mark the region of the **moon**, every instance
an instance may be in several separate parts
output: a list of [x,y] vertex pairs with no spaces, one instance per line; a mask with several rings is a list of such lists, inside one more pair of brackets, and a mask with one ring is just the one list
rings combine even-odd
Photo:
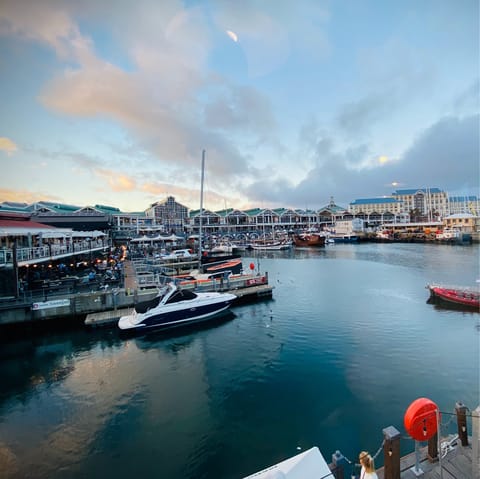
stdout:
[[226,32],[229,37],[235,42],[238,42],[238,38],[236,34],[232,31],[231,30],[227,30]]

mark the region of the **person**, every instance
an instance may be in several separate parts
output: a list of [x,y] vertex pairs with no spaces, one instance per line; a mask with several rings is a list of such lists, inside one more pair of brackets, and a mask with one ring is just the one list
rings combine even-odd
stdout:
[[375,471],[374,460],[370,454],[366,451],[362,451],[359,455],[359,462],[361,466],[361,470],[359,479],[379,479]]

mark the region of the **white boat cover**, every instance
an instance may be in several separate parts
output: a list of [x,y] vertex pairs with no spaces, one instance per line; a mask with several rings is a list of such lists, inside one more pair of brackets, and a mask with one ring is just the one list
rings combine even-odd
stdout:
[[285,460],[277,464],[245,477],[244,479],[312,479],[335,478],[322,455],[317,446]]

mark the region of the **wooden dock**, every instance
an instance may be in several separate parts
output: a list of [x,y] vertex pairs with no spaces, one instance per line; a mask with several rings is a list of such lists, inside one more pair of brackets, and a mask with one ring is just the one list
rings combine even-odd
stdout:
[[121,308],[123,309],[112,310],[92,313],[88,314],[84,322],[85,325],[91,327],[112,327],[117,323],[121,316],[125,316],[133,313],[134,308]]
[[[461,446],[459,439],[457,442],[446,455],[439,461],[431,462],[428,457],[427,447],[420,449],[419,469],[416,468],[416,456],[414,452],[402,457],[400,461],[400,479],[416,479],[420,478],[427,479],[480,479],[480,470],[474,475],[472,460],[472,447],[471,443],[467,446]],[[379,479],[385,479],[384,468],[378,468],[377,473]]]
[[[430,429],[428,441],[414,442],[417,447],[416,451],[402,456],[401,451],[401,444],[402,434],[393,425],[383,429],[383,442],[374,459],[383,451],[383,467],[377,469],[378,479],[480,479],[480,406],[471,412],[462,402],[456,402],[455,413],[457,421],[457,434],[451,434],[446,437],[442,436],[439,442],[436,431],[432,430],[432,422],[428,427],[425,422],[416,423],[422,425],[424,434]],[[335,479],[346,479],[359,474],[359,464],[354,464],[342,455],[340,451],[336,451],[329,466]],[[422,411],[420,421],[433,411]],[[409,432],[408,439],[413,441],[416,434],[415,429],[413,435]],[[469,432],[468,417],[471,424],[471,436]],[[436,426],[439,431],[441,426]]]

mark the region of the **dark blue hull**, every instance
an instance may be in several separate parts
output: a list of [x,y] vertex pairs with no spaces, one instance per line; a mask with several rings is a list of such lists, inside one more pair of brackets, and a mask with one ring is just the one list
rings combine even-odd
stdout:
[[222,301],[224,302],[191,308],[187,308],[179,311],[172,311],[155,314],[143,320],[135,329],[164,329],[186,325],[211,319],[212,318],[226,310],[230,305],[232,301]]

